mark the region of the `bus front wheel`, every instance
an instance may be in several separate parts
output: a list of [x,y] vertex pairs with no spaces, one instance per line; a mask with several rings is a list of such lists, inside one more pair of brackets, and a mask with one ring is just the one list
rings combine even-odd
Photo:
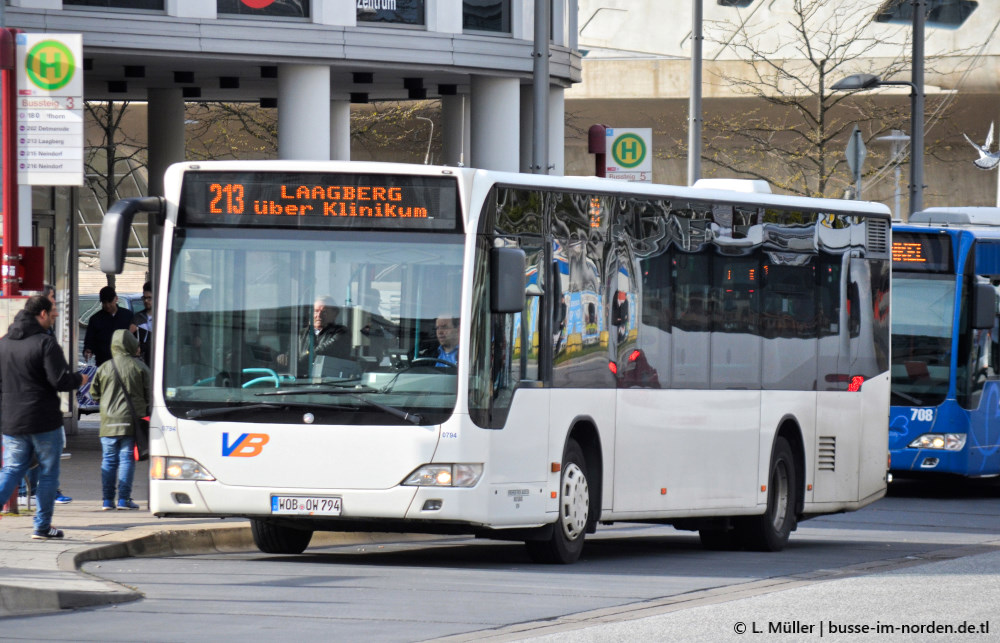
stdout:
[[544,540],[530,540],[524,541],[529,555],[534,562],[553,564],[569,564],[575,562],[581,554],[589,519],[590,491],[587,476],[587,465],[581,449],[575,441],[570,440],[566,448],[561,469],[561,479],[559,495],[559,515],[557,521],[551,528],[551,536]]
[[775,442],[774,451],[770,465],[767,506],[764,514],[740,519],[737,525],[743,544],[749,549],[759,551],[780,551],[787,543],[791,531],[795,528],[796,522],[795,512],[799,489],[793,455],[788,442],[782,437],[778,437]]
[[250,519],[253,541],[261,552],[271,554],[301,554],[308,546],[313,534],[312,530],[303,530],[276,524],[264,520]]

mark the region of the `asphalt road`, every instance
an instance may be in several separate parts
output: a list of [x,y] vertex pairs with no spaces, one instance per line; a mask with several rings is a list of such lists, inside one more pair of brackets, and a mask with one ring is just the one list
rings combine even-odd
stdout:
[[[828,619],[862,618],[869,622],[897,623],[896,611],[924,620],[953,621],[995,614],[1000,592],[1000,484],[955,485],[894,483],[893,495],[859,512],[815,519],[802,524],[783,553],[705,552],[694,534],[663,527],[616,525],[589,538],[582,559],[573,566],[540,566],[530,563],[520,544],[456,538],[426,542],[310,549],[302,556],[240,554],[106,561],[85,565],[86,572],[140,589],[147,599],[129,604],[48,616],[4,620],[1,624],[4,640],[37,640],[43,630],[47,641],[195,641],[247,637],[257,641],[286,640],[291,631],[299,638],[334,640],[417,641],[446,637],[456,640],[514,640],[548,636],[552,640],[743,640],[732,629],[742,621],[760,641],[770,637],[752,632],[784,617],[804,627]],[[816,631],[780,632],[796,640],[817,635]],[[954,585],[945,601],[936,590]],[[989,640],[969,634],[964,640]]]

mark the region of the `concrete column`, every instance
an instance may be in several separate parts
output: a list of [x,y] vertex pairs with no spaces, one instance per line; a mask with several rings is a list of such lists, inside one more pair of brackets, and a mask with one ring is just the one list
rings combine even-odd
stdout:
[[280,159],[330,160],[330,68],[322,65],[279,64],[278,91],[278,155]]
[[470,101],[468,96],[460,94],[451,96],[442,96],[442,130],[443,156],[441,163],[445,165],[458,166],[469,166],[471,162],[470,154],[471,146],[471,134]]
[[471,146],[472,153],[471,166],[484,169],[517,172],[519,167],[519,122],[520,104],[519,81],[515,78],[504,78],[473,76],[471,85],[472,89],[471,106]]
[[578,20],[579,5],[578,0],[568,0],[569,5],[567,9],[568,13],[568,22],[567,29],[569,37],[567,45],[570,50],[574,51],[578,50],[578,37],[579,33]]
[[[565,150],[565,113],[564,88],[550,85],[549,95],[548,160],[551,167],[547,174],[564,176]],[[520,172],[531,172],[533,137],[533,125],[534,111],[533,98],[534,90],[531,85],[520,85],[520,155]]]
[[559,176],[564,175],[565,169],[565,102],[564,98],[565,88],[558,86],[550,86],[549,95],[549,122],[548,133],[549,147],[548,151],[549,162],[552,167],[548,174]]
[[350,102],[346,100],[331,100],[330,105],[330,159],[349,161],[351,157]]
[[563,46],[567,46],[567,19],[566,15],[567,9],[566,5],[568,0],[553,0],[550,19],[552,27],[552,44]]
[[463,33],[463,14],[462,0],[426,0],[426,25],[428,31],[444,33]]
[[189,18],[214,19],[217,17],[217,3],[203,0],[166,0],[165,5],[166,14],[170,16]]
[[356,5],[355,0],[313,0],[312,9],[312,23],[334,26],[354,27],[357,23],[356,18]]
[[533,103],[534,89],[531,84],[522,84],[520,88],[520,118],[519,139],[520,143],[519,160],[519,172],[531,173],[531,166],[533,151],[533,139],[534,107]]
[[511,8],[511,34],[513,38],[524,40],[533,40],[534,22],[534,0],[511,0],[510,4]]
[[[58,10],[63,9],[62,0],[10,0],[8,4],[12,7],[49,10]],[[65,7],[71,9],[72,7]]]
[[166,169],[170,164],[185,160],[185,134],[184,129],[185,107],[181,88],[149,89],[147,93],[148,102],[147,119],[147,135],[149,144],[148,173],[148,195],[153,196],[164,196],[163,176]]

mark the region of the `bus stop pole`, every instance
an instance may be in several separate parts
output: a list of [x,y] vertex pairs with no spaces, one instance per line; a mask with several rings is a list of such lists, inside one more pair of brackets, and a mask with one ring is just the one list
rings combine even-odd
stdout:
[[18,193],[15,138],[16,117],[15,30],[4,28],[0,30],[0,91],[3,103],[2,126],[2,213],[3,217],[2,274],[3,297],[19,296],[18,277],[19,270],[18,219]]

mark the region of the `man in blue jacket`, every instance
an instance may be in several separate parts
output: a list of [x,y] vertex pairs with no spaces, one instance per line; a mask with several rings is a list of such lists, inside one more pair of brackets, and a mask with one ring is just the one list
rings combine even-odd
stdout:
[[87,376],[71,370],[54,336],[49,333],[57,317],[52,301],[42,295],[35,295],[27,299],[24,309],[18,312],[6,335],[0,339],[0,427],[3,433],[4,465],[0,473],[0,498],[9,497],[22,479],[34,455],[39,462],[40,470],[37,494],[38,507],[35,516],[32,538],[42,540],[63,537],[63,532],[50,526],[58,487],[61,453],[63,448],[62,415],[58,391],[74,391],[89,380]]

